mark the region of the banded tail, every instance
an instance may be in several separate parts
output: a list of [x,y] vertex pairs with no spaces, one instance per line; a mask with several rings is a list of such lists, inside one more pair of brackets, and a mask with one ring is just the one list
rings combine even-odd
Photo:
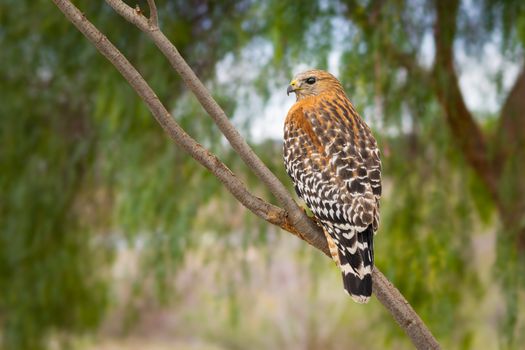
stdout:
[[325,232],[332,257],[341,270],[343,279],[344,289],[352,298],[356,303],[367,303],[371,297],[372,291],[372,275],[374,255],[373,246],[373,229],[371,224],[368,228],[361,232],[353,231],[347,232],[336,230],[335,240]]

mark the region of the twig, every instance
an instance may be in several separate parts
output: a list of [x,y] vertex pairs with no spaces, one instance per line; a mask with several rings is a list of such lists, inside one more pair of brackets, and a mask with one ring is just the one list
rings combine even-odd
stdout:
[[158,27],[158,14],[155,2],[154,0],[148,0],[149,12],[149,22],[151,27],[159,28]]
[[[121,73],[144,101],[158,122],[173,140],[199,162],[213,173],[240,202],[260,217],[291,232],[308,241],[308,237],[323,237],[320,229],[307,218],[303,213],[292,221],[288,218],[287,213],[281,209],[271,205],[252,195],[226,166],[194,140],[180,128],[139,73],[111,42],[87,20],[79,10],[68,0],[52,0],[65,15]],[[423,322],[399,292],[376,267],[373,272],[374,292],[378,299],[392,314],[398,323],[410,337],[417,349],[439,349],[439,345]],[[186,74],[185,81],[190,78],[200,95],[199,100],[208,112],[208,108],[215,106],[224,114],[194,74],[189,74],[185,69],[191,70],[177,52],[173,45],[171,45],[184,65],[176,70]],[[270,172],[247,145],[249,152],[243,155],[243,159],[248,158],[246,162],[252,169],[258,164],[261,173]],[[318,239],[308,242],[329,256],[329,251],[325,239]],[[140,14],[136,14],[130,20],[134,23],[144,23],[145,19]],[[285,190],[285,202],[293,201],[289,193]],[[202,102],[213,101],[211,105],[206,105]],[[238,137],[245,143],[238,133],[232,135]],[[118,6],[128,6],[120,2]],[[234,137],[235,143],[239,147],[238,141]],[[160,32],[157,27],[154,32]],[[284,188],[276,178],[274,179]],[[250,158],[256,158],[258,162]]]

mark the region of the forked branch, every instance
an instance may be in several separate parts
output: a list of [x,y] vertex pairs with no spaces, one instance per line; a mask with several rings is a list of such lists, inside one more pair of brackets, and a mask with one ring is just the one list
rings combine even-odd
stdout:
[[215,175],[234,196],[238,200],[258,216],[290,231],[291,225],[288,221],[285,211],[264,201],[250,193],[239,179],[214,155],[199,144],[181,128],[140,74],[119,50],[91,23],[85,17],[75,6],[68,1],[54,1],[68,18],[117,69],[133,88],[146,104],[157,121],[174,142],[187,152],[196,160]]
[[154,0],[148,0],[149,12],[149,23],[151,27],[158,28],[158,14],[155,2]]
[[[151,18],[146,20],[141,11],[135,11],[121,1],[107,0],[121,15],[149,34],[187,84],[230,142],[232,146],[250,168],[273,193],[287,211],[274,206],[251,194],[240,180],[218,159],[194,140],[178,125],[140,74],[118,49],[68,0],[52,0],[65,15],[119,71],[148,106],[155,118],[170,137],[175,142],[201,164],[212,172],[239,201],[258,216],[295,234],[329,256],[328,247],[321,231],[299,208],[284,186],[257,156],[231,124],[225,114],[171,43],[159,29],[155,4],[153,0],[148,0]],[[389,311],[398,323],[406,331],[417,349],[439,349],[439,345],[429,330],[404,298],[376,267],[373,272],[374,292],[378,299]]]

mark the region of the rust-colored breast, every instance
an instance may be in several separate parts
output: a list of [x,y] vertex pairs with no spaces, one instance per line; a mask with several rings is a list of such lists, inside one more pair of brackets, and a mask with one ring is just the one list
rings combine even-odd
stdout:
[[[320,154],[324,154],[324,147],[315,130],[312,124],[312,119],[313,115],[308,115],[311,105],[303,103],[307,101],[307,99],[296,104],[289,112],[285,124],[285,130],[289,131],[292,137],[296,138],[296,141],[299,141],[298,146],[304,147],[308,154],[315,150]],[[311,143],[311,147],[305,147],[304,142]]]

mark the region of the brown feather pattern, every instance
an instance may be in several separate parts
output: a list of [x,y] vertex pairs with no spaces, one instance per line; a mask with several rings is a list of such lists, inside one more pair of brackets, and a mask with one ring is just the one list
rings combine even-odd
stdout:
[[[296,90],[297,102],[290,110],[285,122],[284,133],[284,157],[286,170],[294,182],[296,191],[312,211],[325,232],[333,258],[342,270],[345,289],[355,301],[363,303],[368,301],[372,291],[371,273],[373,266],[373,235],[377,231],[379,220],[379,201],[381,193],[381,164],[377,144],[369,128],[357,113],[338,80],[329,73],[317,69],[299,74],[292,83]],[[308,84],[306,80],[313,77],[316,83]]]

